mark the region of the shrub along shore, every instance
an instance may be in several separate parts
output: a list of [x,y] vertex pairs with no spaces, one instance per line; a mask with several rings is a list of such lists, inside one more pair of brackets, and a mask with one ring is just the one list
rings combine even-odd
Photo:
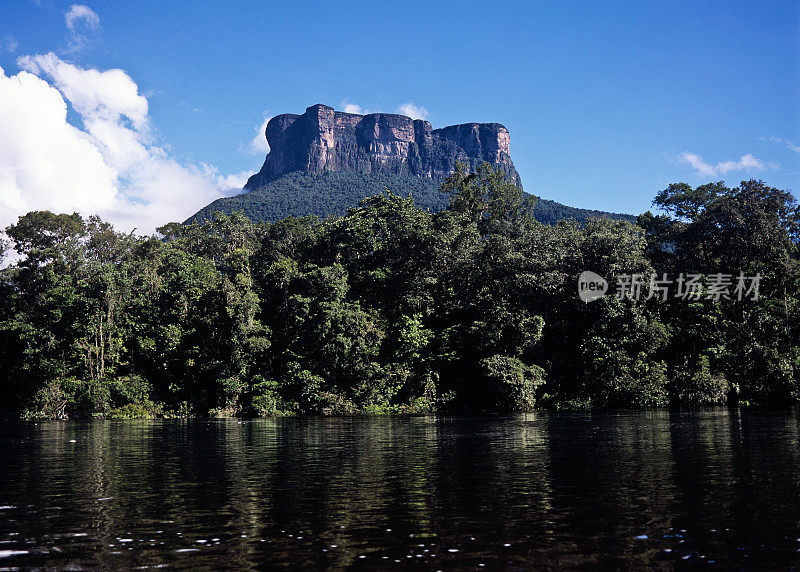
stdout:
[[[507,411],[552,408],[647,407],[745,403],[791,405],[800,397],[798,206],[791,194],[752,180],[731,189],[720,182],[696,187],[675,183],[657,194],[653,203],[662,214],[644,213],[635,223],[599,218],[582,225],[568,220],[550,226],[534,220],[532,200],[485,163],[475,174],[459,170],[441,186],[451,202],[447,209],[434,214],[389,191],[367,199],[343,216],[294,218],[254,223],[239,214],[187,225],[170,223],[152,238],[120,233],[99,218],[39,211],[26,214],[5,230],[19,261],[0,271],[0,410],[27,418],[190,416],[248,416],[472,410]],[[588,269],[609,280],[608,294],[587,304],[578,297],[578,276]],[[757,297],[751,286],[743,297],[738,277],[759,277]],[[629,287],[617,297],[618,284],[639,284],[642,291]],[[691,275],[696,289],[688,293],[683,281]]]

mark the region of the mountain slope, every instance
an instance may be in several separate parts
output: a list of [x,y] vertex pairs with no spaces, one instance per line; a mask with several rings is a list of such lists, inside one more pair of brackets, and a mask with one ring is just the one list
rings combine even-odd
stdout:
[[[319,103],[310,107],[302,114],[281,114],[270,119],[265,131],[270,150],[260,171],[249,178],[241,195],[216,200],[191,217],[187,222],[209,219],[216,210],[226,213],[240,211],[253,220],[277,220],[290,216],[318,216],[341,215],[365,198],[389,189],[400,195],[412,195],[419,206],[435,211],[445,209],[449,198],[439,191],[440,184],[460,163],[472,171],[486,161],[522,189],[522,183],[510,155],[510,132],[500,123],[467,123],[434,129],[429,122],[396,114],[377,113],[362,115],[337,111]],[[539,199],[533,214],[540,221],[553,224],[565,217],[582,222],[595,215],[632,220],[631,216],[572,208],[553,201]]]
[[[187,223],[208,220],[217,211],[229,214],[239,210],[252,220],[279,220],[288,216],[302,216],[315,215],[321,217],[344,214],[348,209],[356,206],[363,198],[377,194],[388,188],[396,194],[413,196],[417,205],[435,212],[444,209],[448,203],[448,197],[439,191],[440,182],[431,178],[385,173],[374,173],[368,174],[349,171],[314,173],[303,171],[295,171],[272,180],[255,189],[236,196],[218,199],[202,209],[188,219]],[[635,220],[634,216],[571,207],[549,200],[539,199],[534,210],[535,219],[545,223],[554,224],[562,219],[571,218],[581,223],[590,218],[600,216],[631,221]]]

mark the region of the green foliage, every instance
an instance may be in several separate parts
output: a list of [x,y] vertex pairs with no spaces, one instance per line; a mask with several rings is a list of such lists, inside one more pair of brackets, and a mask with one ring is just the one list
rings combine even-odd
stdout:
[[686,362],[679,367],[675,380],[675,384],[677,391],[677,397],[680,402],[690,405],[707,405],[724,404],[727,400],[730,386],[723,374],[711,374],[710,359],[708,355],[701,355],[693,366]]
[[62,380],[53,380],[38,389],[29,402],[29,406],[23,413],[24,419],[37,419],[62,420],[68,418],[68,412],[67,408],[70,403],[70,398],[65,390]]
[[[102,416],[107,418],[366,413],[426,413],[451,410],[519,411],[541,406],[558,408],[687,406],[729,403],[796,403],[800,397],[800,214],[791,194],[750,180],[732,189],[719,182],[704,186],[670,185],[653,201],[663,214],[644,213],[635,223],[609,217],[544,224],[537,220],[537,204],[486,164],[470,174],[462,167],[446,181],[436,200],[450,208],[421,209],[413,198],[378,189],[360,202],[334,205],[343,214],[322,220],[313,216],[254,223],[241,213],[213,215],[188,225],[170,224],[158,229],[162,239],[121,234],[97,217],[31,212],[5,231],[20,259],[0,272],[0,408],[29,418],[50,419]],[[616,277],[626,274],[709,274],[720,272],[762,276],[759,299],[604,298],[586,305],[576,295],[576,277],[586,269],[608,278],[613,292]],[[325,179],[341,188],[361,183],[347,174]],[[297,174],[297,185],[314,182]]]
[[408,361],[415,361],[421,358],[423,352],[430,342],[433,336],[432,331],[424,327],[421,313],[417,313],[411,316],[403,315],[399,318],[398,347],[398,357]]
[[669,336],[663,323],[645,307],[636,304],[607,297],[598,302],[598,312],[583,339],[579,354],[583,372],[584,383],[581,392],[591,396],[597,406],[639,407],[663,406],[667,404],[667,368],[661,356]]
[[[218,199],[202,209],[188,219],[187,223],[212,220],[216,212],[230,214],[239,212],[253,221],[279,221],[288,217],[300,217],[315,216],[323,219],[332,216],[343,216],[350,208],[356,208],[363,199],[379,194],[388,188],[400,196],[412,196],[418,207],[436,213],[448,207],[448,197],[440,192],[440,181],[423,177],[397,175],[382,173],[335,172],[319,174],[298,171],[284,175],[257,188],[235,196]],[[633,222],[634,216],[570,207],[548,199],[538,199],[533,209],[533,216],[542,223],[555,224],[562,219],[573,219],[582,224],[591,218],[605,217]]]
[[500,355],[494,355],[480,361],[484,376],[488,382],[492,393],[495,397],[495,407],[502,411],[525,411],[533,409],[535,402],[535,392],[537,387],[544,383],[544,371],[539,367],[526,365],[517,358]]
[[508,226],[517,223],[525,217],[531,218],[535,199],[525,194],[514,184],[506,179],[501,171],[492,168],[490,164],[484,163],[473,172],[468,172],[464,164],[456,162],[456,170],[442,182],[441,190],[450,197],[449,210],[478,225],[478,229],[482,235],[503,233],[507,231]]
[[252,409],[251,414],[260,417],[264,417],[277,414],[280,410],[281,401],[279,393],[279,384],[275,380],[267,379],[260,375],[255,375],[251,381],[249,400]]
[[149,419],[161,417],[163,413],[163,405],[147,400],[142,402],[129,403],[121,407],[117,407],[109,412],[108,417],[112,419]]
[[111,398],[115,404],[137,404],[147,402],[152,394],[152,384],[142,376],[137,374],[130,374],[116,377],[110,379],[110,386]]
[[72,417],[88,417],[96,414],[105,415],[111,408],[111,394],[109,384],[103,381],[95,380],[82,380],[71,377],[51,381],[38,390],[31,400],[30,406],[24,413],[24,418],[35,419],[50,419],[54,420],[65,419]]

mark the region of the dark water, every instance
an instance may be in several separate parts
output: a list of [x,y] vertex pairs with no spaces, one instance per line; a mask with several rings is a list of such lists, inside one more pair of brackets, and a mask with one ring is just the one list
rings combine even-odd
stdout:
[[6,424],[0,429],[0,567],[112,568],[169,566],[213,569],[258,567],[395,569],[408,567],[515,569],[558,567],[615,568],[707,566],[711,567],[786,568],[800,564],[800,428],[797,412],[782,414],[720,410],[689,413],[667,412],[578,414],[469,418],[328,418],[245,421],[122,421]]

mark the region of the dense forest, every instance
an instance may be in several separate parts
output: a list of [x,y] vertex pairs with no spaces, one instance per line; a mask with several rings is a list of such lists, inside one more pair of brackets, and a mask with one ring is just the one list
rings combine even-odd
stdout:
[[[0,392],[3,411],[29,418],[97,416],[120,418],[160,415],[266,416],[275,414],[527,410],[535,407],[568,408],[690,406],[713,404],[792,404],[800,397],[798,206],[791,194],[752,180],[731,189],[720,182],[695,187],[676,183],[657,193],[653,202],[659,214],[645,213],[634,223],[606,218],[543,224],[533,218],[533,200],[485,164],[473,174],[460,169],[441,185],[450,206],[435,214],[390,191],[368,198],[342,216],[285,218],[275,222],[252,222],[241,214],[219,215],[202,223],[165,225],[157,238],[121,234],[99,218],[42,211],[29,213],[5,230],[18,261],[0,272]],[[578,276],[588,269],[608,279],[609,293],[587,304],[578,297]],[[694,295],[654,287],[653,278],[696,276]],[[736,296],[736,276],[760,277],[757,292]],[[632,276],[643,280],[642,296],[616,289]],[[726,289],[718,288],[722,274],[729,277]]]
[[[350,209],[358,206],[362,199],[379,194],[389,188],[397,195],[412,196],[417,206],[435,213],[447,208],[449,203],[448,197],[439,191],[440,182],[426,177],[385,173],[366,173],[347,171],[312,173],[305,171],[295,171],[281,176],[257,188],[241,194],[216,200],[193,215],[186,223],[211,221],[218,211],[229,215],[239,212],[253,221],[276,221],[291,216],[341,216]],[[553,224],[568,218],[584,224],[589,218],[604,217],[635,222],[635,216],[572,207],[550,200],[539,198],[533,204],[533,217],[538,221]]]

